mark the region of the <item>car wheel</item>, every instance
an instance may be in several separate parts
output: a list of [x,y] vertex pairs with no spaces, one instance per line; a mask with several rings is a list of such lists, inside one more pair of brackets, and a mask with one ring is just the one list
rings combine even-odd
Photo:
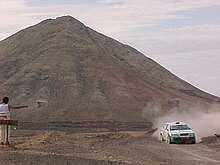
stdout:
[[195,144],[196,142],[196,140],[194,140],[193,139],[192,144]]
[[160,137],[160,141],[165,141],[163,138],[162,134],[161,133],[159,139]]
[[172,144],[170,136],[168,135],[167,139],[167,143],[170,144]]

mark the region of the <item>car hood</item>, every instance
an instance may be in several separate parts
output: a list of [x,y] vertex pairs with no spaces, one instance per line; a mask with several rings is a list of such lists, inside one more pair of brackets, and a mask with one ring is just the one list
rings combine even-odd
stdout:
[[195,133],[191,130],[172,130],[174,131],[169,131],[174,134],[187,133]]

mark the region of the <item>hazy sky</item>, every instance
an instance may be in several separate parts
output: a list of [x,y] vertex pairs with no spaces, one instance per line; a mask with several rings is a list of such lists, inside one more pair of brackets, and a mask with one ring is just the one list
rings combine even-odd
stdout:
[[176,75],[203,90],[212,94],[220,96],[220,5],[220,0],[0,0],[0,41],[22,29],[35,24],[47,18],[54,18],[65,15],[71,15],[93,29],[124,43],[128,44],[137,49],[147,56],[153,59]]

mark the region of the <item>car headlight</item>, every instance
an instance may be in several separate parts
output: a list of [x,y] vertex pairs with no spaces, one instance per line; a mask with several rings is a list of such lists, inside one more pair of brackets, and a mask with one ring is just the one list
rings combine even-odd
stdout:
[[189,134],[190,137],[194,137],[196,135],[193,133],[189,133]]

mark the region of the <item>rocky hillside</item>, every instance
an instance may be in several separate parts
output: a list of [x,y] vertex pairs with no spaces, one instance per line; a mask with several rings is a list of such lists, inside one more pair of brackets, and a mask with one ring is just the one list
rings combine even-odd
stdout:
[[[13,111],[12,116],[17,119],[28,121],[40,121],[44,122],[61,121],[102,120],[133,121],[149,121],[156,117],[174,109],[181,110],[185,110],[194,105],[199,105],[204,108],[208,108],[210,104],[220,103],[220,98],[207,94],[175,76],[167,70],[151,59],[142,54],[133,48],[97,32],[86,26],[70,16],[65,16],[55,19],[48,19],[34,26],[25,29],[0,42],[0,96],[9,96],[13,104],[25,103],[29,105],[28,110]],[[47,104],[40,108],[36,108],[36,100],[46,100]]]

